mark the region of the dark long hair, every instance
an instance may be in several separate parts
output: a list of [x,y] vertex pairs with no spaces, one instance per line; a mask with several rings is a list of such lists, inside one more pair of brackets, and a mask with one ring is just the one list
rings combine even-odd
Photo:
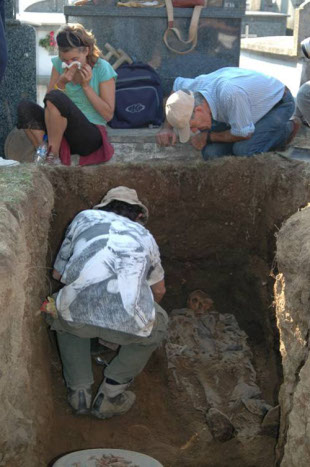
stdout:
[[112,212],[119,215],[126,217],[131,220],[136,222],[137,217],[142,213],[143,215],[143,210],[141,206],[137,205],[132,205],[122,201],[116,200],[112,200],[108,205],[98,208],[99,209],[103,211]]

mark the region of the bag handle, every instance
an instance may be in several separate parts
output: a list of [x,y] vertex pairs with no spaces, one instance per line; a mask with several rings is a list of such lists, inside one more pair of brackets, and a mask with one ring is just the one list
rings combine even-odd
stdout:
[[[168,49],[178,54],[187,54],[194,50],[197,44],[198,38],[198,25],[201,12],[204,7],[202,6],[194,6],[193,11],[187,40],[183,40],[180,30],[176,27],[174,27],[174,20],[173,7],[172,0],[165,0],[167,12],[168,20],[168,27],[164,34],[163,38],[164,42]],[[168,35],[170,31],[174,33],[182,44],[191,44],[191,46],[188,50],[182,51],[175,49],[169,45],[168,40]],[[205,0],[205,7],[207,4],[207,0]]]

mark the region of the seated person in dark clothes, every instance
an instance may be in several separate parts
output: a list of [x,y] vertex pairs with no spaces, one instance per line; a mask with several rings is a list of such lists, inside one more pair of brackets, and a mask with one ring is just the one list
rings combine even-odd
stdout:
[[47,133],[49,150],[47,161],[52,164],[59,163],[60,149],[64,137],[69,145],[71,153],[87,156],[105,146],[103,140],[106,136],[105,127],[108,121],[113,118],[115,103],[115,79],[117,75],[110,64],[104,60],[93,35],[80,24],[66,24],[58,32],[56,38],[60,56],[52,58],[53,67],[47,93],[44,100],[45,109],[32,102],[24,100],[19,104],[18,113],[18,128],[23,129],[35,147],[39,146],[42,142],[44,134]]

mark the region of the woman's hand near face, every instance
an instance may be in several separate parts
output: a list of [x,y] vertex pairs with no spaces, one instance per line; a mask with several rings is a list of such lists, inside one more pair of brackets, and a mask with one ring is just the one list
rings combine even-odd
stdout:
[[88,86],[92,77],[92,69],[90,65],[86,64],[85,63],[79,71],[79,72],[81,79],[81,86],[84,88]]
[[78,68],[78,65],[74,65],[69,69],[67,68],[62,74],[58,73],[56,69],[53,66],[52,71],[51,78],[49,83],[47,92],[48,92],[54,89],[56,84],[58,89],[62,90],[66,90],[65,89],[66,84],[72,81]]
[[78,69],[78,64],[74,64],[71,68],[66,68],[63,74],[60,76],[59,81],[60,83],[65,85],[73,80]]

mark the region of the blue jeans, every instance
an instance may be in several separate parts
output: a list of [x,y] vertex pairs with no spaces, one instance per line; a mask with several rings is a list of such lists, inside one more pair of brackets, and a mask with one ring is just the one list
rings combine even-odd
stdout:
[[0,83],[4,74],[7,62],[7,50],[5,34],[4,29],[5,22],[4,11],[4,0],[0,0]]
[[[293,122],[289,120],[293,114],[295,109],[295,102],[293,97],[288,89],[280,102],[275,106],[263,117],[255,124],[255,130],[250,139],[232,143],[210,143],[203,148],[202,153],[204,160],[210,160],[229,155],[241,156],[246,157],[272,150],[279,146],[284,145],[289,138],[293,129]],[[223,123],[215,122],[210,131],[223,131],[231,128]]]

